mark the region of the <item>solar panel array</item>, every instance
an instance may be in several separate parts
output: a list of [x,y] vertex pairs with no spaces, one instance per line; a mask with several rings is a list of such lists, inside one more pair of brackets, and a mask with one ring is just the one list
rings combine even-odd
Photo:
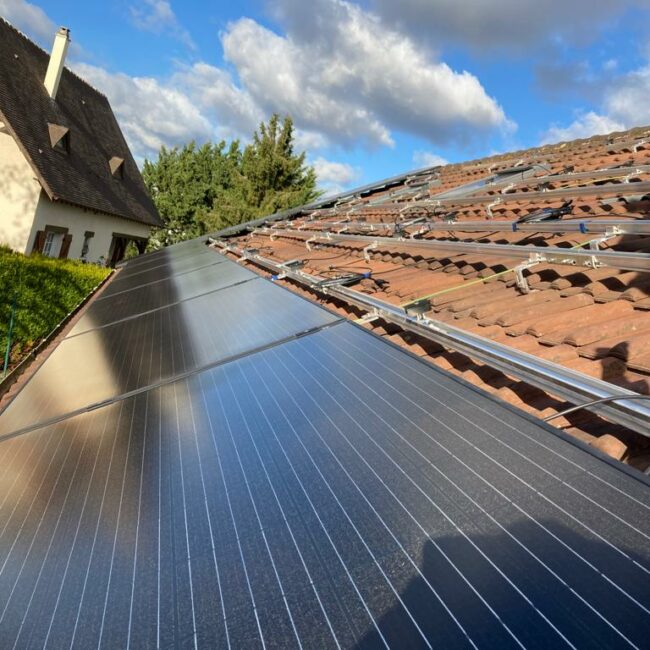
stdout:
[[128,263],[0,417],[0,642],[3,647],[209,648],[272,647],[646,647],[650,618],[650,490],[647,482],[610,464],[479,391],[193,242]]

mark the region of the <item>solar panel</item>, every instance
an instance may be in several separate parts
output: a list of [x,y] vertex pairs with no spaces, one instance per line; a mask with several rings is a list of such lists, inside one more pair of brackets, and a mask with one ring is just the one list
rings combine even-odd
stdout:
[[95,300],[74,327],[70,334],[73,335],[156,309],[259,277],[258,275],[231,261],[179,274],[130,289],[111,294],[100,300]]
[[336,322],[338,318],[327,311],[259,277],[250,281],[177,303],[65,339],[51,354],[41,368],[4,411],[0,423],[0,435],[61,416],[65,414],[174,377],[277,342],[309,330]]
[[189,256],[176,259],[162,261],[158,264],[148,265],[144,268],[137,268],[131,271],[127,268],[116,276],[103,292],[99,299],[102,299],[109,295],[171,277],[175,275],[209,267],[216,264],[222,264],[227,261],[223,257],[219,258],[213,252],[208,250]]
[[552,433],[550,429],[353,325],[340,323],[54,424],[0,442],[0,634],[4,644],[20,647],[382,647],[644,647],[649,623],[650,505],[648,484],[617,469]]

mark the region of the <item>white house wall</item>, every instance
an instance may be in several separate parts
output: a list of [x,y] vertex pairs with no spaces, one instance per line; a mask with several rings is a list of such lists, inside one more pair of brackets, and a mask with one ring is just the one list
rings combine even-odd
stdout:
[[127,235],[136,238],[148,238],[150,234],[150,228],[143,224],[122,218],[98,213],[62,202],[52,202],[43,191],[40,196],[37,204],[33,223],[24,252],[31,253],[37,230],[45,230],[47,226],[55,226],[67,229],[72,238],[68,258],[80,258],[84,239],[85,232],[89,231],[94,232],[94,236],[90,241],[87,257],[88,262],[97,262],[102,256],[108,261],[113,234]]
[[33,218],[41,191],[41,187],[31,168],[11,135],[4,133],[0,133],[0,244],[5,244],[18,251],[25,252],[32,228]]

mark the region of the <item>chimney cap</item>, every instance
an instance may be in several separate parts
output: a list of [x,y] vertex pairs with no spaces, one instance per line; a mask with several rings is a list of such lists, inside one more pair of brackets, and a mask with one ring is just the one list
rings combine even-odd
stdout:
[[64,26],[61,26],[58,30],[58,34],[64,35],[69,38],[70,30],[70,29]]

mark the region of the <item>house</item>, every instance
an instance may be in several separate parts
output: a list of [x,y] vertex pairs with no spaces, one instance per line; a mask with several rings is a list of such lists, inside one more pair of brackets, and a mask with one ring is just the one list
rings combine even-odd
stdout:
[[37,252],[53,257],[81,259],[113,265],[123,258],[128,242],[133,242],[143,252],[152,227],[160,227],[162,223],[106,97],[64,66],[70,40],[68,28],[61,28],[56,34],[50,56],[6,21],[0,19],[0,243],[26,254]]

